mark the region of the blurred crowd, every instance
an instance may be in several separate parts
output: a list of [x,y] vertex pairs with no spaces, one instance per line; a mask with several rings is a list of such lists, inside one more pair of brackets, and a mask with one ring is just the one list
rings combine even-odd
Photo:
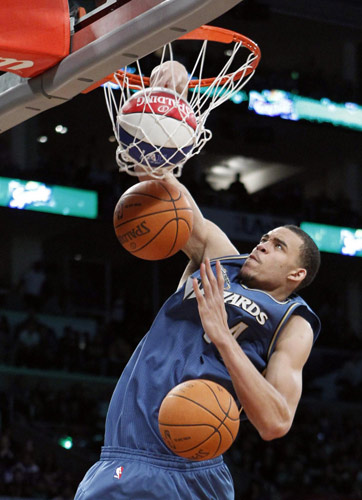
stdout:
[[314,403],[313,405],[303,405],[298,409],[295,422],[290,432],[283,438],[270,442],[263,442],[249,423],[245,423],[241,428],[236,445],[231,448],[228,457],[238,493],[237,500],[244,498],[251,500],[338,500],[351,499],[356,500],[362,498],[362,465],[360,459],[362,455],[362,423],[358,411],[344,411],[340,408],[336,409],[329,408],[324,410]]
[[0,363],[9,364],[15,366],[22,367],[85,373],[113,377],[119,375],[121,369],[129,358],[133,350],[135,339],[131,337],[126,328],[121,328],[117,322],[111,322],[101,326],[93,336],[88,331],[79,331],[70,325],[64,327],[63,333],[59,337],[53,329],[44,323],[31,313],[12,329],[5,315],[0,316]]
[[4,497],[9,498],[35,498],[47,500],[73,500],[75,492],[76,482],[71,471],[57,460],[55,455],[42,453],[39,451],[31,438],[26,441],[21,447],[13,442],[9,432],[6,431],[0,435],[0,498]]

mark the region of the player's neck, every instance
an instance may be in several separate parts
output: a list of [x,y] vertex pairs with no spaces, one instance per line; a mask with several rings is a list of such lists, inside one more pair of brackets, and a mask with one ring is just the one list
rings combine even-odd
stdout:
[[276,300],[281,302],[284,301],[292,294],[293,290],[288,287],[284,284],[276,288],[271,287],[264,283],[261,283],[256,280],[255,281],[251,279],[247,280],[243,279],[241,283],[249,288],[253,289],[257,289],[262,291],[268,294]]
[[270,295],[276,300],[280,302],[282,302],[286,300],[290,295],[292,292],[287,291],[284,289],[282,290],[277,290],[269,292]]

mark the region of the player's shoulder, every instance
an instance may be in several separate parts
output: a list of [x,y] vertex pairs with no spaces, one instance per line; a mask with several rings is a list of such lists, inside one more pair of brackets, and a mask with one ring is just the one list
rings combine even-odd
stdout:
[[290,298],[290,299],[295,305],[293,312],[289,319],[289,323],[292,319],[294,325],[300,325],[300,328],[309,329],[310,326],[314,333],[314,338],[316,339],[320,332],[321,328],[321,324],[320,320],[318,316],[301,296],[294,293]]
[[286,329],[292,329],[295,331],[313,331],[312,326],[308,320],[303,316],[297,313],[291,315],[286,323]]
[[301,316],[297,315],[291,315],[282,331],[276,340],[275,347],[275,351],[279,352],[283,351],[292,355],[293,357],[301,355],[304,360],[309,354],[315,341],[315,332],[310,322]]

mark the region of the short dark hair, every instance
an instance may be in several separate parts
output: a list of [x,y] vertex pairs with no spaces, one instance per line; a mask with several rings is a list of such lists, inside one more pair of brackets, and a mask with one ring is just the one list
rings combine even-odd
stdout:
[[303,230],[298,226],[292,224],[283,226],[296,234],[300,237],[303,242],[300,248],[300,263],[302,267],[306,269],[307,273],[306,276],[296,289],[295,291],[299,291],[301,289],[306,287],[311,284],[318,272],[320,265],[320,261],[321,261],[319,249],[313,239]]

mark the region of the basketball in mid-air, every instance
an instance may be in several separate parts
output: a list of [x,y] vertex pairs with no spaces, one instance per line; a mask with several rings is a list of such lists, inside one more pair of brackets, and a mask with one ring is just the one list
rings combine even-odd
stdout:
[[127,190],[120,198],[114,210],[113,222],[116,235],[122,246],[129,252],[135,256],[147,260],[160,260],[165,259],[177,253],[187,242],[191,234],[193,223],[193,213],[190,203],[187,198],[179,188],[165,181],[149,180],[136,184]]
[[169,449],[179,456],[196,461],[212,459],[226,452],[235,440],[239,429],[239,411],[233,396],[222,386],[212,381],[203,379],[196,379],[181,383],[172,389],[163,400],[159,410],[158,423],[162,439]]
[[197,125],[195,115],[189,103],[178,94],[168,89],[155,87],[143,90],[136,93],[128,99],[122,107],[117,117],[119,140],[123,158],[128,162],[155,167],[173,166],[186,160],[188,153],[192,150],[195,140],[195,132]]

